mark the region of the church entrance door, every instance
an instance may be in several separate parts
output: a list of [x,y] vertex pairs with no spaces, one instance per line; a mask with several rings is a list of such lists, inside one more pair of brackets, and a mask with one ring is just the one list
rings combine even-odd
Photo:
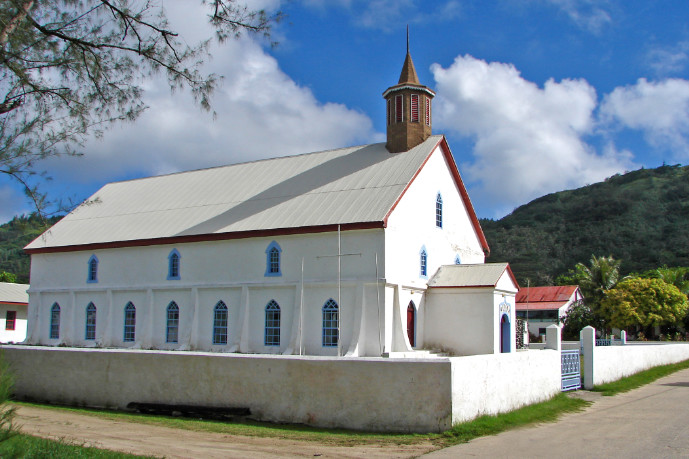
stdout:
[[410,345],[414,348],[416,346],[415,341],[415,326],[416,312],[415,307],[413,302],[410,302],[407,309],[407,333]]

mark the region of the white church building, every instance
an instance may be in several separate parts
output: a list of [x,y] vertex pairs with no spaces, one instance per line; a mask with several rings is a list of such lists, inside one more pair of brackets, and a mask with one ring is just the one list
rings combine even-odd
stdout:
[[519,287],[507,263],[484,263],[490,250],[445,137],[431,133],[433,91],[420,84],[408,52],[399,82],[382,93],[387,105],[387,142],[291,156],[108,184],[25,248],[31,257],[27,343],[55,346],[211,351],[232,353],[370,357],[419,357],[434,349],[462,356],[515,351],[515,295]]

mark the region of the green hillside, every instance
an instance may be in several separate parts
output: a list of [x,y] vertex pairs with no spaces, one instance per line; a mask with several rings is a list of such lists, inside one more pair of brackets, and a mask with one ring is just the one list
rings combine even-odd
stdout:
[[16,275],[19,283],[29,283],[30,261],[29,256],[23,251],[23,247],[41,234],[50,226],[57,222],[62,217],[54,217],[47,220],[47,225],[39,218],[35,216],[25,217],[16,217],[9,222],[0,226],[0,272],[5,271]]
[[689,266],[689,166],[661,166],[655,169],[643,169],[611,177],[602,182],[576,189],[546,195],[518,208],[509,215],[497,221],[482,219],[481,224],[491,248],[490,262],[509,261],[520,283],[526,285],[527,278],[534,284],[546,284],[571,268],[578,262],[587,262],[592,254],[597,256],[610,255],[622,261],[622,274],[643,271],[661,266]]

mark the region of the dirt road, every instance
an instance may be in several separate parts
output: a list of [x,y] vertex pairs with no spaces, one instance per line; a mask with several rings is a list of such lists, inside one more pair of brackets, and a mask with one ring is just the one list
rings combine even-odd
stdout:
[[311,457],[334,458],[404,458],[417,457],[434,449],[433,444],[396,445],[323,446],[315,442],[240,436],[201,432],[105,419],[64,411],[31,407],[18,407],[17,422],[23,433],[49,438],[60,438],[91,446],[136,454],[170,458],[294,458]]

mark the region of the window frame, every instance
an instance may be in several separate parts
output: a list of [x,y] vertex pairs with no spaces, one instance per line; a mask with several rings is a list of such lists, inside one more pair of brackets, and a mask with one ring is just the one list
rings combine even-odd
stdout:
[[322,347],[339,347],[339,306],[335,300],[330,297],[324,304],[322,308]]
[[49,339],[60,339],[60,317],[61,309],[59,304],[56,301],[52,306],[50,310],[50,320]]
[[415,123],[420,123],[420,118],[419,95],[417,94],[410,94],[410,122]]
[[425,97],[426,104],[425,109],[426,113],[425,122],[426,126],[431,126],[431,100],[429,97]]
[[166,343],[179,343],[179,325],[180,309],[175,301],[171,301],[168,305],[166,309],[166,333],[165,335]]
[[268,246],[265,251],[266,255],[266,266],[265,277],[282,277],[282,271],[281,267],[282,263],[282,250],[280,246],[276,241],[272,241]]
[[123,342],[135,342],[136,338],[136,307],[131,301],[127,303],[124,309],[124,319],[123,338]]
[[[227,345],[228,341],[229,310],[226,304],[221,300],[216,303],[213,312],[213,322],[212,345]],[[224,326],[222,322],[222,321],[224,321]]]
[[173,249],[168,256],[168,271],[167,280],[181,280],[181,255],[177,249]]
[[88,268],[87,277],[87,283],[98,283],[98,266],[99,262],[98,258],[93,254],[89,259],[87,263]]
[[439,191],[436,196],[435,217],[435,223],[436,227],[442,229],[443,227],[443,201],[442,196]]
[[419,253],[419,259],[420,277],[426,279],[428,278],[428,252],[424,245],[421,249]]
[[6,323],[5,330],[10,331],[14,331],[16,328],[16,319],[17,311],[11,310],[7,310],[6,313]]
[[95,340],[96,338],[97,312],[97,308],[93,302],[89,302],[86,308],[85,313],[85,340],[90,341]]
[[457,265],[461,265],[461,259],[459,254],[457,254],[455,255],[454,264]]
[[404,100],[403,95],[400,94],[395,96],[395,123],[400,123],[404,122]]
[[281,309],[278,303],[272,298],[268,303],[265,308],[264,346],[275,347],[279,347],[281,343],[280,337],[281,325]]

